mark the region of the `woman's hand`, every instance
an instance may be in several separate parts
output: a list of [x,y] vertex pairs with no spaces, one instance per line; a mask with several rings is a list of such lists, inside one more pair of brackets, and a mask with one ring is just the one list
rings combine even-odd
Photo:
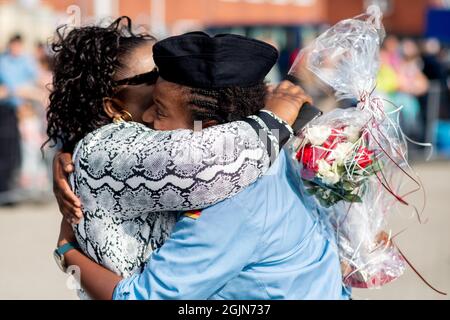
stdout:
[[72,162],[72,155],[69,153],[64,153],[58,152],[55,156],[53,162],[53,191],[58,203],[59,209],[67,222],[74,224],[78,224],[83,217],[81,209],[81,203],[80,201],[71,189],[68,178],[69,174],[74,171],[74,166]]
[[290,125],[293,126],[302,107],[306,103],[313,104],[313,99],[308,95],[305,92],[301,87],[294,84],[289,81],[284,81],[275,87],[270,87],[265,109],[272,112]]

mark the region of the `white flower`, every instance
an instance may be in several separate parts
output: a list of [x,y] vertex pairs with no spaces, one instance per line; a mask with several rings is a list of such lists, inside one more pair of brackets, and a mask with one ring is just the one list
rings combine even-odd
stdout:
[[331,153],[329,157],[329,159],[335,161],[338,165],[342,165],[351,157],[354,146],[354,144],[350,142],[345,142],[337,145]]
[[346,136],[349,142],[354,143],[360,138],[360,132],[359,128],[352,126],[347,126],[344,130],[343,134]]
[[321,145],[328,139],[332,132],[331,128],[324,126],[312,126],[307,129],[305,135],[306,139],[308,139],[311,144],[315,146],[319,146]]
[[332,186],[339,182],[341,177],[340,176],[337,170],[337,166],[335,165],[331,166],[326,160],[321,159],[317,161],[318,167],[318,172],[321,179],[324,184]]

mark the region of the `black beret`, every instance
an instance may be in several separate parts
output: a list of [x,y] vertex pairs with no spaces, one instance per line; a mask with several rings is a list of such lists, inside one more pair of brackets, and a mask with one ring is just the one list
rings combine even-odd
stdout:
[[255,85],[263,81],[278,59],[278,51],[272,46],[264,42],[233,34],[223,34],[212,37],[203,32],[192,32],[178,36],[170,37],[156,43],[153,48],[154,61],[158,68],[160,76],[168,81],[191,87],[216,89],[234,86],[247,87]]

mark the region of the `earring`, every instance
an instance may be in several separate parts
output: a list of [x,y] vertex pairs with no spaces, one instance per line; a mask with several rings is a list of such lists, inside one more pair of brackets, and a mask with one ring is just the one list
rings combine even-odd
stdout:
[[132,117],[131,113],[125,110],[123,110],[121,111],[122,115],[119,117],[124,121],[131,121],[131,122],[133,121],[133,117]]
[[131,113],[126,110],[125,111],[125,106],[120,100],[113,98],[103,98],[103,102],[105,105],[105,102],[109,100],[110,101],[115,104],[121,109],[120,114],[113,117],[113,122],[117,124],[118,123],[125,121],[133,121],[133,117],[132,117]]
[[113,121],[113,123],[118,124],[125,121],[124,120],[122,117],[123,116],[116,115],[118,116],[114,116]]

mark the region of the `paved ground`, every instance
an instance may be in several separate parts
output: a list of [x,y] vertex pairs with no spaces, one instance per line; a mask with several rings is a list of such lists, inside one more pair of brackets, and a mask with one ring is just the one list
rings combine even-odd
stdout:
[[[54,203],[46,205],[25,205],[12,209],[0,209],[0,299],[76,299],[74,292],[68,289],[66,285],[67,279],[56,266],[53,260],[52,253],[56,241],[60,216]],[[428,204],[426,213],[430,220],[427,225],[418,226],[413,219],[408,220],[404,218],[410,211],[401,210],[403,218],[396,218],[393,222],[394,227],[399,229],[409,223],[410,227],[407,232],[398,239],[398,243],[408,257],[427,279],[440,289],[450,293],[450,163],[434,163],[415,166],[428,190]],[[408,271],[402,278],[380,290],[355,290],[355,298],[360,299],[449,299],[438,295],[424,285],[413,272]]]

